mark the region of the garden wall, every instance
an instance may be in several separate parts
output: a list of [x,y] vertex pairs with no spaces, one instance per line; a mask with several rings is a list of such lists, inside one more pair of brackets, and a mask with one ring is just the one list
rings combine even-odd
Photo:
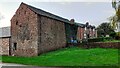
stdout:
[[103,48],[115,48],[119,49],[120,47],[120,42],[91,42],[93,43],[89,43],[85,45],[80,45],[80,47],[85,48],[98,48],[96,47]]
[[0,38],[0,55],[9,55],[9,51],[10,41],[10,37],[6,37],[4,38]]

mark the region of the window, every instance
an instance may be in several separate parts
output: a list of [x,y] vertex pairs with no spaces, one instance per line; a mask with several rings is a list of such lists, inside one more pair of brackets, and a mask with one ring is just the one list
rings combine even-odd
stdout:
[[16,25],[18,25],[18,21],[16,21]]
[[17,50],[17,43],[14,43],[13,48],[15,50]]

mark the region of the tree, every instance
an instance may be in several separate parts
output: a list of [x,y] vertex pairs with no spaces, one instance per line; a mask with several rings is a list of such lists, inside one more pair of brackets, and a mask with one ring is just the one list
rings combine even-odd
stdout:
[[112,6],[116,11],[116,0],[112,0]]
[[117,2],[116,0],[112,0],[112,6],[115,10],[115,15],[111,17],[110,17],[109,21],[110,19],[111,25],[115,30],[117,27],[119,21],[120,23],[120,1]]
[[104,37],[107,35],[110,35],[113,31],[114,33],[114,29],[109,25],[111,24],[106,22],[101,24],[97,27],[97,32],[99,37],[105,36]]
[[111,24],[110,24],[113,29],[115,30],[116,29],[118,24],[117,23],[117,19],[116,15],[112,16],[107,19],[109,20]]

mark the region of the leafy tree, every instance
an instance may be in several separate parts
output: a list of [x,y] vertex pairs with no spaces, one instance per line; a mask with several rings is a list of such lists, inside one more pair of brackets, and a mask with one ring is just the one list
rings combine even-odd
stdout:
[[99,37],[103,37],[104,36],[105,38],[106,35],[110,35],[110,33],[114,32],[114,29],[109,25],[111,24],[106,22],[101,24],[97,27],[97,32]]
[[110,24],[113,29],[115,30],[118,24],[117,23],[117,19],[116,15],[112,16],[107,19],[109,20],[111,24]]
[[116,2],[117,4],[116,0],[112,0],[112,6],[116,11],[117,6],[116,8]]
[[120,1],[117,2],[116,0],[112,0],[112,6],[115,10],[115,15],[111,17],[110,17],[109,21],[110,19],[111,24],[114,29],[117,27],[117,24],[120,20]]
[[110,32],[110,38],[111,36],[114,40],[115,39],[117,35],[116,32],[112,32],[111,34]]

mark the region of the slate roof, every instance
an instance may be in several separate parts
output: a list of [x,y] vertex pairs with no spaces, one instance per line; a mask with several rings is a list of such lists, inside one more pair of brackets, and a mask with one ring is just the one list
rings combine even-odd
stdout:
[[[32,6],[24,3],[23,2],[21,3],[25,5],[32,10],[34,12],[43,16],[44,16],[54,19],[61,21],[65,23],[73,24],[69,21],[69,20],[61,17],[53,14],[45,11],[43,10]],[[85,27],[85,24],[78,23],[74,22],[74,25],[81,27]]]
[[85,24],[77,23],[75,24],[81,27],[85,27]]
[[10,27],[4,27],[0,28],[0,37],[10,37],[11,36]]
[[22,4],[23,4],[27,5],[30,9],[36,13],[41,15],[44,16],[54,19],[67,23],[69,23],[71,22],[67,19],[61,17],[53,14],[45,11],[41,9],[39,9],[35,7],[29,5],[22,2]]
[[92,29],[96,27],[91,25],[90,25],[86,26],[89,28],[93,28]]

